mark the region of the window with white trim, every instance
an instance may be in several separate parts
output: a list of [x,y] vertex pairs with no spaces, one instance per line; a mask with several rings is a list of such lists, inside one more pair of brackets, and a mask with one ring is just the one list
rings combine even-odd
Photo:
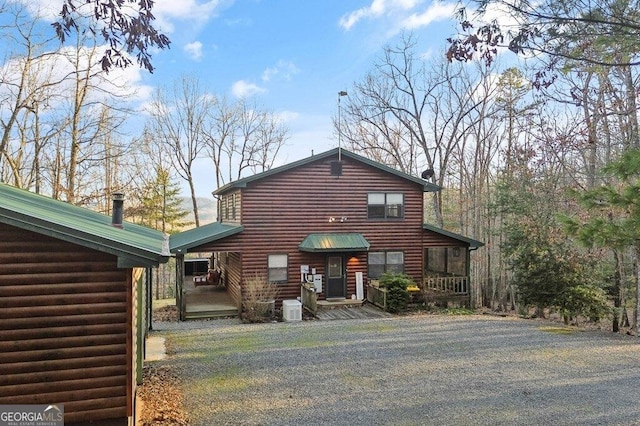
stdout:
[[288,254],[273,254],[268,256],[268,281],[274,283],[286,283],[288,280]]
[[404,194],[400,193],[390,193],[374,192],[368,194],[368,219],[402,219],[404,216]]
[[400,251],[389,251],[385,252],[368,252],[368,277],[371,279],[379,279],[385,272],[392,273],[404,273],[404,252]]

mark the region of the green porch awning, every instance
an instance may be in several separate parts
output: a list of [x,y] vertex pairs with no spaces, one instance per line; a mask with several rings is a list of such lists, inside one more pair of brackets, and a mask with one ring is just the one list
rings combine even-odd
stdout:
[[345,252],[368,251],[371,244],[366,240],[362,234],[358,233],[313,233],[308,235],[304,239],[299,246],[299,250],[307,252]]
[[238,225],[224,224],[219,222],[215,222],[203,226],[180,232],[169,237],[169,244],[170,252],[180,254],[187,253],[192,249],[203,245],[210,244],[216,241],[239,233],[243,231],[243,226]]

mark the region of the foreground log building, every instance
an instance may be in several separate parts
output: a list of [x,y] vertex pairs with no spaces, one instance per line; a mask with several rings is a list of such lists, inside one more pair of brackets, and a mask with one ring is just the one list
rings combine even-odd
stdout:
[[168,260],[168,246],[162,233],[129,223],[122,223],[122,198],[114,197],[114,216],[104,215],[9,186],[0,183],[0,404],[63,404],[66,424],[126,425],[133,420],[136,385],[141,373],[144,321],[144,290],[148,269]]

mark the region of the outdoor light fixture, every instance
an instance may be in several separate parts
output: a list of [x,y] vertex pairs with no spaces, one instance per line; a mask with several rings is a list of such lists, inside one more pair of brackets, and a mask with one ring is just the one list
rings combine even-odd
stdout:
[[330,216],[332,217],[329,217],[329,222],[332,223],[338,221],[341,223],[343,223],[347,221],[349,219],[345,216],[337,217]]

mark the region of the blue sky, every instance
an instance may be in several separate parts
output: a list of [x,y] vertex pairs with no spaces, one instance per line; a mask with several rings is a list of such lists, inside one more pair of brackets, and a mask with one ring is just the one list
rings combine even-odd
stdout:
[[[278,163],[287,163],[337,146],[332,130],[332,118],[337,113],[337,92],[347,90],[366,75],[385,45],[395,43],[403,31],[411,31],[416,35],[425,55],[441,54],[447,37],[455,32],[452,16],[456,3],[410,0],[226,0],[206,2],[201,0],[157,0],[156,13],[160,28],[166,31],[172,41],[171,50],[154,53],[155,74],[143,76],[142,83],[152,86],[168,85],[182,74],[195,75],[211,90],[220,95],[253,97],[261,106],[283,116],[290,131],[290,137]],[[213,188],[204,189],[206,183],[198,182],[198,192],[207,195]],[[207,163],[198,174],[206,173]]]
[[[332,129],[332,117],[337,114],[337,94],[364,78],[382,52],[385,45],[396,43],[403,31],[412,31],[420,44],[421,53],[427,56],[442,54],[448,37],[456,32],[452,16],[458,2],[420,0],[156,0],[154,10],[158,27],[172,39],[171,49],[153,53],[153,64],[157,70],[152,74],[134,67],[110,73],[110,78],[126,82],[138,92],[134,100],[140,105],[148,104],[156,87],[169,87],[183,75],[195,76],[208,89],[220,96],[253,98],[257,104],[281,116],[289,130],[290,137],[277,163],[284,164],[337,146]],[[196,188],[199,195],[208,197],[214,188],[208,177],[211,165],[205,160],[198,165]],[[40,12],[54,16],[62,0],[13,0],[22,2],[30,8],[47,7]],[[145,118],[141,113],[132,125],[142,125]]]

